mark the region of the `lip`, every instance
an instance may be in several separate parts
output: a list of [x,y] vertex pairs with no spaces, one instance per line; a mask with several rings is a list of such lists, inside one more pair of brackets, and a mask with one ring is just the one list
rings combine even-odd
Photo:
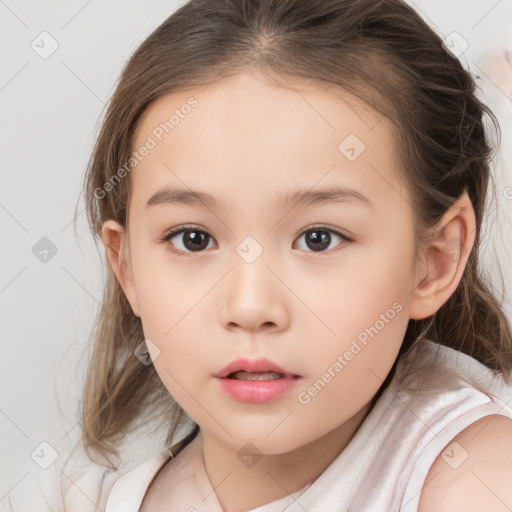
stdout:
[[263,380],[258,381],[240,380],[225,377],[221,378],[217,377],[221,389],[235,400],[247,403],[264,403],[272,401],[290,391],[297,383],[299,377],[289,376],[277,379],[265,381]]
[[[261,358],[252,360],[243,358],[235,360],[214,375],[219,382],[221,389],[237,401],[249,403],[265,403],[276,399],[289,391],[296,385],[297,381],[301,376],[294,374],[265,358]],[[260,372],[272,371],[283,374],[282,378],[271,380],[239,380],[226,377],[235,371]]]
[[300,377],[300,376],[280,367],[280,366],[265,358],[254,359],[252,360],[244,358],[239,358],[229,364],[213,376],[220,378],[226,377],[231,373],[239,371],[256,372],[274,371],[282,374],[286,377]]

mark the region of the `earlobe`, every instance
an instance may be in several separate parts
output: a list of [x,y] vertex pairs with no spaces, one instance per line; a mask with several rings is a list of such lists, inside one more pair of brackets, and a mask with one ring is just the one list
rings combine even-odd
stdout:
[[475,240],[476,226],[475,214],[469,197],[465,191],[453,206],[449,208],[436,227],[433,239],[425,250],[423,263],[420,267],[420,274],[418,278],[418,284],[412,295],[409,312],[410,318],[417,320],[423,319],[433,315],[446,302],[456,289],[460,281]]
[[140,317],[138,304],[129,255],[125,230],[119,223],[113,220],[108,220],[103,223],[102,230],[102,240],[105,247],[107,262],[114,273],[135,315]]

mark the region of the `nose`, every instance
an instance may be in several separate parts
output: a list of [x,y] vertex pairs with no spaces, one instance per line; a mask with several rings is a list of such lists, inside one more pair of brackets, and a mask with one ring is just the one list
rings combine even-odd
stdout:
[[286,288],[276,276],[276,272],[271,270],[267,265],[264,258],[260,256],[255,262],[248,263],[235,254],[234,269],[228,274],[223,291],[222,306],[219,313],[221,325],[228,330],[242,329],[252,332],[260,331],[277,332],[284,330],[288,327],[290,319],[287,303]]

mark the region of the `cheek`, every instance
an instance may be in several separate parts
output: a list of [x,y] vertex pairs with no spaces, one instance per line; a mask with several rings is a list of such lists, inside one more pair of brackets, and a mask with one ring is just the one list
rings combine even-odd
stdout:
[[156,249],[150,246],[144,248],[141,243],[140,249],[132,258],[133,272],[136,291],[140,312],[145,334],[149,337],[153,336],[157,339],[170,336],[178,324],[182,322],[192,311],[198,307],[201,300],[211,287],[211,279],[198,278],[196,273],[184,269],[188,263],[175,263],[176,257],[168,254],[160,248]]
[[155,304],[141,315],[144,334],[158,347],[156,358],[151,354],[154,367],[164,385],[175,400],[190,414],[196,398],[201,401],[202,392],[211,379],[211,373],[216,369],[211,367],[211,362],[208,356],[208,333],[204,323],[200,322],[197,311],[171,301],[164,306],[155,299]]
[[322,280],[321,288],[312,282],[309,296],[317,313],[336,335],[344,339],[355,337],[366,328],[378,323],[378,327],[381,326],[380,320],[383,314],[386,326],[406,321],[398,313],[407,311],[407,306],[413,287],[413,263],[412,256],[407,256],[407,251],[398,251],[391,246],[382,246],[377,249],[367,250],[358,250],[347,262],[346,266],[341,265]]
[[370,398],[378,388],[391,368],[402,343],[408,324],[408,304],[412,283],[412,257],[404,250],[399,250],[391,245],[385,245],[379,251],[363,253],[346,269],[341,268],[325,281],[322,295],[318,291],[312,295],[312,303],[321,319],[329,328],[323,327],[322,343],[316,345],[308,358],[312,367],[318,368],[318,373],[310,376],[315,379],[328,380],[330,375],[321,378],[321,373],[329,369],[337,376],[331,381],[336,382],[325,395],[326,400],[330,394],[345,393],[347,389]]
[[[176,272],[176,268],[167,264],[161,253],[156,258],[149,249],[146,254],[141,250],[139,254],[135,254],[132,259],[134,278],[142,325],[145,338],[150,340],[157,348],[151,354],[155,368],[170,393],[178,400],[183,392],[183,386],[187,389],[193,389],[195,381],[190,367],[204,351],[208,333],[206,328],[210,322],[206,317],[207,312],[202,307],[201,300],[211,287],[211,282],[197,279],[185,272]],[[201,375],[206,376],[205,367]]]
[[320,417],[327,427],[333,428],[346,420],[371,401],[388,374],[398,354],[408,323],[408,319],[405,308],[397,301],[391,304],[381,298],[374,299],[373,303],[368,300],[359,304],[359,310],[350,316],[339,310],[337,316],[331,317],[331,324],[337,335],[324,334],[320,343],[303,347],[307,355],[308,374],[297,396],[300,410],[312,421]]

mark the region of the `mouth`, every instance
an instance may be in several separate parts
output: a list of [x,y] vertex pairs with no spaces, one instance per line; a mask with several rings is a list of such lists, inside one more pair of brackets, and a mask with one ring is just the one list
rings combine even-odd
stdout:
[[273,401],[288,394],[297,384],[301,376],[283,368],[275,363],[265,358],[253,359],[243,359],[235,360],[214,375],[220,386],[220,389],[233,399],[239,402],[258,404],[262,404]]
[[272,371],[260,372],[250,372],[243,370],[230,373],[224,377],[216,377],[221,390],[228,396],[236,401],[251,404],[264,404],[285,396],[292,391],[297,384],[300,376]]

